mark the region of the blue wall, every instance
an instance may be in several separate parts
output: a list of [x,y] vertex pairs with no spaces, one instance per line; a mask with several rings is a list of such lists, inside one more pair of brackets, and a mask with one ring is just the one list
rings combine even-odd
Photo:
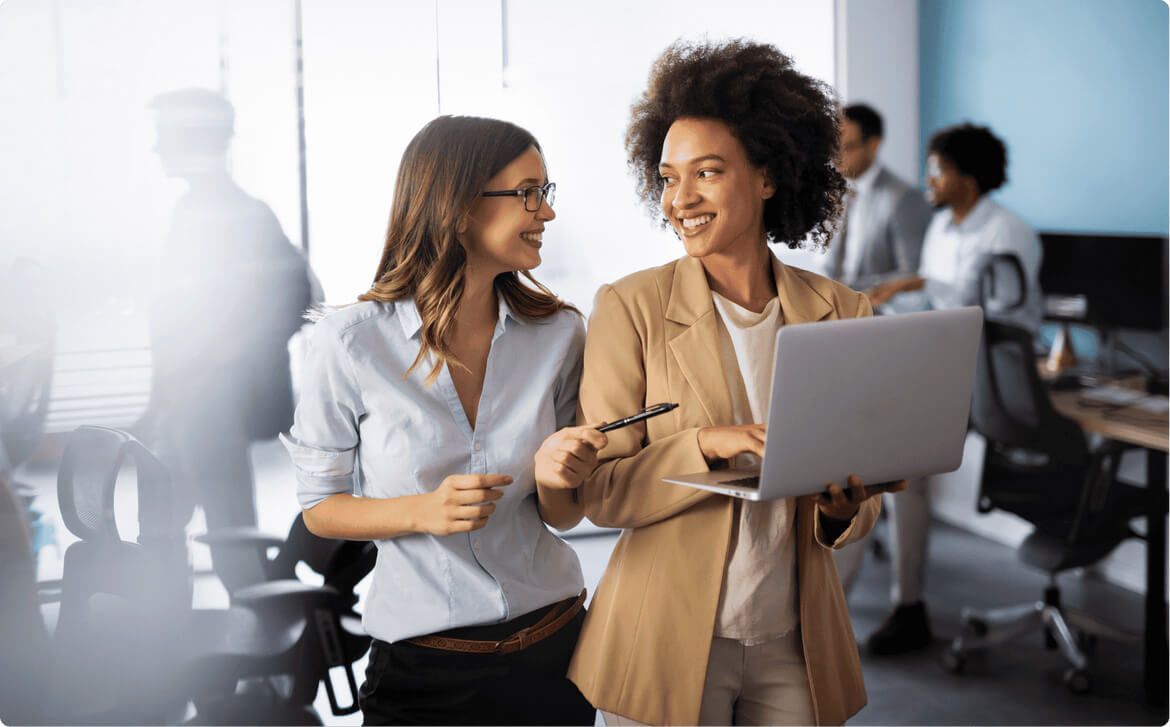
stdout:
[[1170,212],[1170,180],[1168,134],[1170,130],[1168,7],[1158,0],[920,0],[920,128],[924,146],[932,131],[964,120],[987,125],[1008,143],[1010,183],[996,194],[1000,200],[1040,230],[1167,234]]

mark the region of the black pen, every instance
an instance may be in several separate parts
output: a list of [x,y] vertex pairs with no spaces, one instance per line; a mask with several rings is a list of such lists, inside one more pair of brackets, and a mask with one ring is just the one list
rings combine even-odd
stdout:
[[611,422],[603,424],[596,429],[601,432],[607,432],[622,428],[652,417],[671,411],[679,406],[677,403],[660,403],[648,407],[633,415]]

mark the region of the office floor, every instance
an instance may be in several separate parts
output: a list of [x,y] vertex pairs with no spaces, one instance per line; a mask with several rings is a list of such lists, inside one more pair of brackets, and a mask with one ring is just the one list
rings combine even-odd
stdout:
[[[1063,662],[1057,653],[1045,651],[1040,634],[1028,635],[985,655],[971,658],[964,676],[948,675],[937,664],[937,654],[958,630],[958,613],[962,606],[994,606],[1037,600],[1044,585],[1044,577],[1018,563],[1013,550],[967,532],[935,523],[926,591],[937,644],[931,650],[906,657],[877,659],[862,655],[869,703],[850,723],[861,725],[964,725],[1165,724],[1168,711],[1144,705],[1140,698],[1141,646],[1100,642],[1092,668],[1096,684],[1091,695],[1071,695],[1061,681]],[[284,532],[297,509],[288,462],[279,445],[271,441],[253,448],[260,527],[273,534]],[[1066,603],[1129,629],[1141,629],[1142,596],[1097,580],[1069,576],[1062,580]],[[862,639],[879,625],[888,608],[889,563],[870,558],[850,598],[855,631]],[[592,592],[602,573],[616,538],[612,533],[571,539],[582,561],[586,583]],[[36,486],[43,510],[55,506],[55,473],[46,468],[19,473],[18,479]],[[226,605],[226,595],[212,576],[197,578],[196,605],[212,607]],[[328,725],[360,725],[360,715],[331,716],[323,688],[316,705]],[[193,546],[195,569],[207,569],[209,562],[205,548]],[[49,550],[41,577],[53,577],[55,555]],[[63,550],[72,537],[58,524],[58,538]]]

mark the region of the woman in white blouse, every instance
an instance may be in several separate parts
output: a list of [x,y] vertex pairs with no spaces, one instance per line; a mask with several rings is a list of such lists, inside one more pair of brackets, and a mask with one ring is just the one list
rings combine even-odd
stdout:
[[539,145],[529,132],[507,122],[473,117],[439,117],[423,128],[409,144],[401,161],[383,253],[371,288],[357,303],[328,314],[313,327],[294,428],[284,441],[297,467],[298,494],[308,529],[323,537],[375,540],[380,548],[363,619],[374,642],[360,699],[366,724],[436,723],[593,724],[595,712],[564,674],[584,617],[583,579],[577,557],[544,523],[566,530],[581,518],[574,489],[591,470],[607,437],[591,427],[568,427],[574,420],[584,340],[582,317],[527,273],[540,263],[544,226],[553,219],[554,192]]

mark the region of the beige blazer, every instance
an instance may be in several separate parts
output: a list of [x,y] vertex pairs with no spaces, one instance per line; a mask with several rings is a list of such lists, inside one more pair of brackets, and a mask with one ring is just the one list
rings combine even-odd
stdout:
[[[719,358],[717,316],[700,261],[685,257],[663,266],[637,273],[599,290],[588,330],[579,409],[580,421],[611,421],[655,402],[679,402],[677,410],[610,434],[599,466],[579,491],[585,515],[597,525],[624,529],[594,596],[568,675],[595,707],[652,725],[697,723],[722,580],[730,553],[733,499],[661,482],[662,476],[707,470],[696,439],[700,427],[732,423],[732,404]],[[816,723],[840,725],[866,703],[858,652],[840,582],[813,503],[801,498],[795,513],[800,622]],[[867,297],[829,279],[775,262],[778,292],[785,324],[872,315]],[[870,530],[879,514],[879,498],[869,499],[833,547],[855,540]]]

